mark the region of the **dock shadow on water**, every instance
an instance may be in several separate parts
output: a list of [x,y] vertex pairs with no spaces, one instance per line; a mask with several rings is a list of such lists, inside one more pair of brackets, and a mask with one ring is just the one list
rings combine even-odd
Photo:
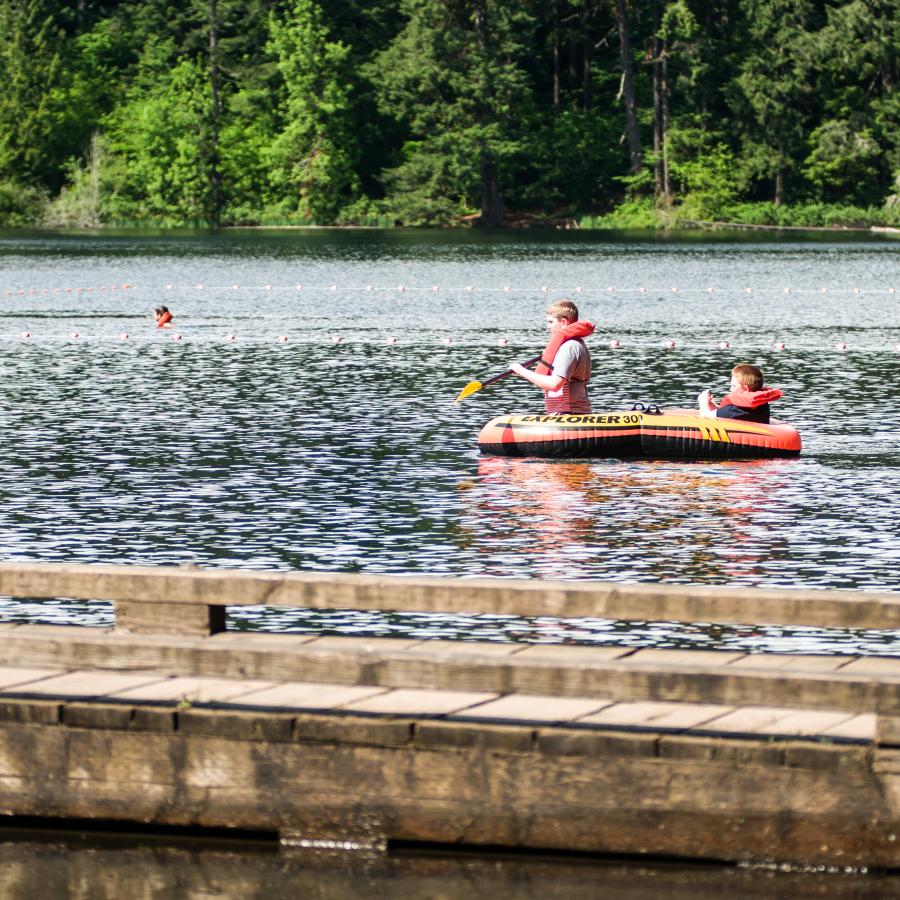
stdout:
[[898,896],[900,876],[876,873],[794,870],[783,868],[677,864],[660,861],[634,861],[530,855],[432,851],[401,848],[378,858],[338,852],[316,857],[284,853],[262,843],[243,847],[234,842],[183,841],[181,846],[154,838],[48,834],[0,831],[0,892],[5,900],[70,900],[75,897],[97,900],[154,900],[158,898],[244,900],[255,898],[270,900],[356,900],[367,897],[395,900],[463,900],[484,896],[515,900],[582,900],[588,896],[616,900],[718,900],[722,897],[851,900],[880,900]]

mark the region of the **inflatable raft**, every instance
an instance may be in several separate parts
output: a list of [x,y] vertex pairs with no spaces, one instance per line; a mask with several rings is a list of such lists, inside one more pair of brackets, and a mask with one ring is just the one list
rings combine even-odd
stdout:
[[764,424],[745,421],[702,417],[696,410],[668,409],[638,405],[630,411],[602,412],[585,415],[508,415],[494,418],[483,427],[478,438],[478,445],[482,452],[489,455],[574,458],[582,457],[717,459],[738,459],[788,457],[799,454],[803,444],[796,428],[777,420]]

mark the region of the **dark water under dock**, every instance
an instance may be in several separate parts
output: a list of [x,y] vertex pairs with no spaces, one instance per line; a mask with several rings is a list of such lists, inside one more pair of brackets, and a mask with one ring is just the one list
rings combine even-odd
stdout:
[[656,900],[663,895],[676,900],[717,900],[722,897],[828,898],[832,900],[877,900],[897,896],[898,882],[895,876],[847,871],[808,871],[784,868],[671,864],[664,861],[624,861],[459,852],[451,853],[398,848],[382,861],[340,855],[324,858],[286,857],[265,841],[230,842],[152,834],[61,832],[4,829],[0,831],[0,891],[11,900],[39,897],[54,900],[83,896],[98,900],[117,900],[134,897],[220,897],[224,900],[252,898],[346,898],[375,897],[405,900],[440,897],[453,900],[493,895],[508,900],[580,900],[585,897],[603,897],[612,900]]

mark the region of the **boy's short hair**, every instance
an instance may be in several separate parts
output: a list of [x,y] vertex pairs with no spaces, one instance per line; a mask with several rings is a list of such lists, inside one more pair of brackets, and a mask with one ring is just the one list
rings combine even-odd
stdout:
[[579,315],[576,304],[567,299],[561,299],[552,302],[547,309],[547,314],[556,318],[560,318],[565,319],[570,322],[578,321]]
[[761,390],[764,384],[764,377],[761,369],[755,365],[749,364],[737,364],[732,370],[732,374],[743,387],[749,390]]

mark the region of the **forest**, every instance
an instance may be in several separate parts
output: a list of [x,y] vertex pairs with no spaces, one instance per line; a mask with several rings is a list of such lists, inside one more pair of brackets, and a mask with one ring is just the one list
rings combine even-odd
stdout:
[[676,227],[711,222],[812,226],[900,225],[900,0],[319,0],[0,0],[0,224],[56,227],[281,225],[488,226],[555,223],[556,227]]

